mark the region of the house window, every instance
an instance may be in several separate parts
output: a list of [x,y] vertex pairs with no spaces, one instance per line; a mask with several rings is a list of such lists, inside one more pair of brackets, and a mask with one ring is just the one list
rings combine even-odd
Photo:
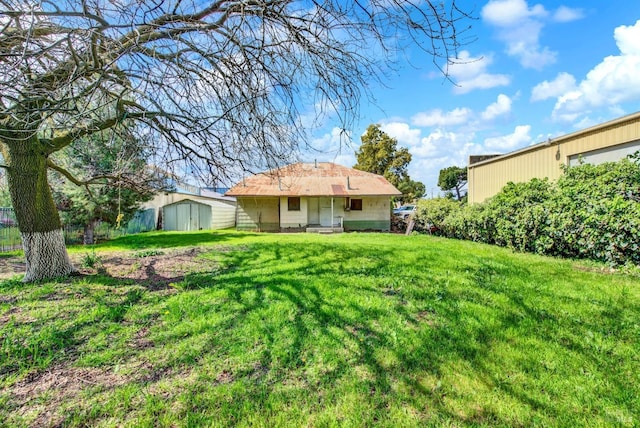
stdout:
[[300,211],[300,197],[289,197],[288,200],[288,211]]
[[362,199],[350,199],[350,210],[355,211],[362,211]]

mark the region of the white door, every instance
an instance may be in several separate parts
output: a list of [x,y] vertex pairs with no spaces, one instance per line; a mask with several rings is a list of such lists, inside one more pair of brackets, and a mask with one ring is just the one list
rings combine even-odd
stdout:
[[333,227],[332,217],[332,213],[331,198],[320,198],[319,204],[320,206],[319,214],[320,220],[319,222],[321,226],[326,227]]
[[308,224],[313,225],[320,224],[319,215],[319,202],[318,198],[309,198],[308,203]]

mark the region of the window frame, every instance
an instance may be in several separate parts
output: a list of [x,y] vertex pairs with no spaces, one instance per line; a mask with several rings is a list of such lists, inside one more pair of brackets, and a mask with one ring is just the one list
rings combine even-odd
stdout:
[[362,211],[363,209],[363,199],[359,198],[350,198],[350,202],[349,207],[350,211]]
[[287,205],[288,211],[301,211],[301,198],[299,197],[288,197],[288,201]]

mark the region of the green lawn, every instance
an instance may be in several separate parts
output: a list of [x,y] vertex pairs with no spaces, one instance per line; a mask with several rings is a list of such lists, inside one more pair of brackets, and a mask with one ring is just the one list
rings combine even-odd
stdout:
[[[73,426],[468,426],[640,426],[640,277],[611,272],[599,265],[514,253],[501,248],[429,237],[376,234],[305,235],[222,232],[158,233],[124,237],[94,248],[91,258],[156,256],[159,261],[179,260],[172,252],[198,247],[196,269],[185,275],[165,276],[165,285],[104,273],[35,285],[23,285],[17,278],[0,283],[0,426],[56,425]],[[154,263],[134,265],[145,271],[158,266]],[[74,255],[91,254],[80,247],[69,250]]]

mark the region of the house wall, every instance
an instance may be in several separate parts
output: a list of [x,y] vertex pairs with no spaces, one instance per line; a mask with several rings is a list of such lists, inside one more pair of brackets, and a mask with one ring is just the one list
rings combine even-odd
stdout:
[[304,197],[300,198],[300,211],[288,211],[288,197],[280,197],[280,228],[287,229],[293,228],[294,229],[306,227],[308,223],[308,198]]
[[237,197],[237,204],[236,228],[239,230],[256,231],[277,231],[280,229],[279,208],[279,198],[275,197]]
[[157,226],[158,220],[158,215],[164,206],[187,200],[207,205],[211,207],[211,224],[207,226],[201,225],[206,229],[221,229],[234,227],[236,218],[236,202],[194,195],[177,193],[168,193],[160,192],[152,200],[147,202],[142,205],[142,210],[153,208],[155,211],[155,223]]
[[[288,211],[288,197],[238,197],[238,207],[236,223],[237,230],[268,231],[291,230],[298,230],[317,223],[311,223],[310,219],[318,219],[323,216],[319,211],[330,209],[330,197],[301,197],[300,204],[300,211]],[[386,231],[390,230],[390,197],[369,197],[355,198],[363,200],[363,211],[357,211],[345,210],[346,198],[342,197],[333,197],[333,224],[338,225],[342,216],[343,228],[348,231],[367,230],[377,230]]]
[[[390,219],[391,209],[389,197],[364,197],[355,199],[363,199],[362,211],[343,211],[344,218],[343,223],[344,229],[348,231],[367,230],[379,230],[386,231],[390,230]],[[344,199],[340,199],[342,207],[345,203]]]
[[[591,156],[591,160],[596,163],[604,159],[622,159],[634,144],[640,149],[640,114],[635,114],[630,116],[552,140],[550,145],[542,144],[483,162],[468,167],[468,197],[469,203],[478,203],[496,194],[509,182],[525,182],[535,178],[548,178],[552,180],[559,178],[562,172],[561,165],[567,164],[581,155],[587,160],[589,152],[599,153],[599,157]],[[621,145],[627,145],[625,150],[621,150]],[[605,152],[609,152],[609,156],[603,156]]]

